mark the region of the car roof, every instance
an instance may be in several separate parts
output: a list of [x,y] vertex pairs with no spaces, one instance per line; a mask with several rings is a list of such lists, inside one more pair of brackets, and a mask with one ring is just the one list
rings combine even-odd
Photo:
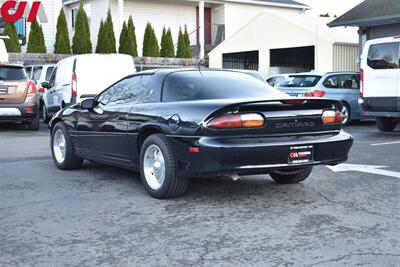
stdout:
[[19,67],[23,68],[24,66],[22,64],[14,63],[0,63],[0,66],[6,66],[15,67]]
[[23,67],[28,67],[41,66],[45,67],[50,66],[54,66],[57,64],[53,63],[44,63],[42,64],[32,64],[26,65]]

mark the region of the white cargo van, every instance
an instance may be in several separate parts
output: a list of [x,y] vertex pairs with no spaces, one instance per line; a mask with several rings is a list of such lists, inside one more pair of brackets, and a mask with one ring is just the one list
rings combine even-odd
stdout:
[[80,102],[86,98],[93,97],[108,87],[124,77],[132,74],[136,72],[134,61],[132,57],[128,55],[116,54],[89,54],[73,56],[59,61],[55,67],[48,83],[42,83],[42,86],[48,89],[43,96],[43,116],[45,121],[48,121],[54,113],[66,106]]
[[393,131],[396,127],[400,120],[400,54],[400,37],[384,38],[367,41],[361,57],[361,67],[360,74],[361,86],[360,99],[359,101],[366,116],[375,117],[379,130],[384,131]]

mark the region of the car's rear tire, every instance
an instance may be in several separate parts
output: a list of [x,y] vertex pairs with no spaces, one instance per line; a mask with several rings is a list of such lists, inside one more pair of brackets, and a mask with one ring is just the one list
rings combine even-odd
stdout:
[[270,175],[274,181],[280,184],[290,184],[299,183],[307,179],[310,175],[312,171],[313,167],[304,167],[304,168],[289,170],[284,170],[274,171],[270,173]]
[[34,131],[35,131],[39,130],[40,126],[40,116],[39,111],[35,116],[35,117],[31,119],[31,120],[28,124],[28,126],[29,130]]
[[144,142],[140,152],[140,165],[141,179],[147,192],[154,198],[162,199],[178,197],[184,194],[188,185],[188,179],[181,177],[176,174],[176,161],[169,143],[165,136],[161,134],[155,134],[148,137]]
[[343,105],[342,111],[341,112],[343,113],[344,117],[343,125],[348,125],[350,123],[351,119],[351,110],[348,104],[346,103],[342,103]]
[[397,121],[391,118],[378,117],[377,119],[376,117],[376,123],[379,130],[383,132],[393,132],[396,127],[398,123]]
[[73,144],[69,136],[67,131],[66,126],[63,122],[58,122],[53,128],[51,134],[51,147],[53,160],[55,164],[59,169],[66,170],[76,169],[81,168],[84,160],[80,158],[75,155]]

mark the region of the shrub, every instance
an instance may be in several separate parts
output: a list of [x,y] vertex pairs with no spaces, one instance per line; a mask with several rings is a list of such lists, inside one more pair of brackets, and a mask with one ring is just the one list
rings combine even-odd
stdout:
[[146,57],[159,57],[160,55],[160,50],[157,38],[155,34],[154,30],[149,22],[148,21],[145,31],[143,43],[143,56]]
[[175,51],[172,36],[170,28],[169,27],[167,31],[164,26],[161,42],[161,52],[160,50],[161,57],[175,57]]
[[90,32],[87,15],[83,8],[83,4],[82,0],[81,0],[75,23],[75,32],[73,38],[72,50],[74,54],[79,54],[92,53],[92,46],[90,38]]
[[45,44],[43,31],[41,25],[40,26],[36,19],[35,21],[31,23],[30,33],[29,35],[27,48],[27,52],[30,53],[46,53],[47,51]]
[[10,38],[8,39],[4,39],[5,44],[8,52],[21,52],[21,47],[14,23],[5,22],[5,30],[4,34]]
[[57,28],[54,53],[57,54],[69,54],[71,53],[71,49],[68,30],[67,25],[65,14],[63,10],[63,8],[61,8],[58,18],[57,23]]
[[135,31],[135,27],[133,21],[132,16],[130,16],[128,22],[127,26],[128,30],[128,40],[132,40],[127,42],[130,44],[129,45],[129,49],[130,53],[129,54],[135,57],[138,56],[137,45],[137,41]]

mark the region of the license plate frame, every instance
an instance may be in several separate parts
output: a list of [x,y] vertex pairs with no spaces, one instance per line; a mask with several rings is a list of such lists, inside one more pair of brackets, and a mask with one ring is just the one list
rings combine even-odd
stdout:
[[9,88],[6,86],[1,86],[0,84],[0,94],[8,94],[9,92]]
[[291,146],[290,149],[288,157],[288,164],[290,165],[309,164],[314,162],[314,146],[312,145],[301,145],[297,146]]

